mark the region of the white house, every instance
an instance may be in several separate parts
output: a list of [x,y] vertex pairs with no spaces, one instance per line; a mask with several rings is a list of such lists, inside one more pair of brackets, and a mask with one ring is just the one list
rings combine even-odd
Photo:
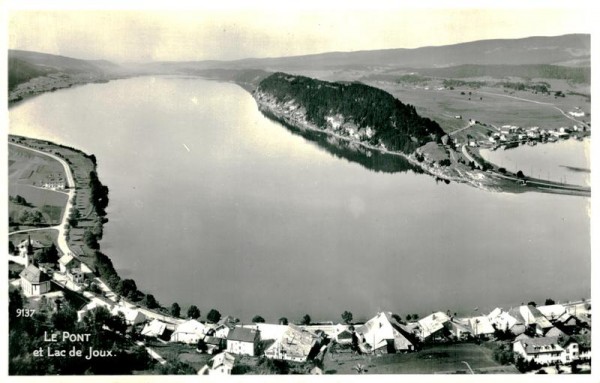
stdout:
[[155,319],[149,323],[146,324],[142,330],[141,333],[142,336],[150,337],[154,337],[157,338],[162,336],[166,329],[166,323],[160,321],[156,319]]
[[123,306],[115,306],[111,311],[111,315],[119,315],[120,312],[124,315],[126,323],[129,325],[136,325],[144,322],[146,319],[145,315],[138,310],[137,310]]
[[410,332],[394,319],[390,312],[381,312],[361,326],[356,327],[355,331],[363,339],[364,343],[369,345],[368,350],[374,352],[383,352],[412,351],[415,347],[406,337]]
[[557,337],[542,337],[538,338],[522,339],[513,343],[513,351],[528,361],[534,361],[540,364],[553,364],[557,362],[561,363],[563,360],[563,355],[564,349],[559,345]]
[[257,354],[258,343],[260,339],[259,331],[253,328],[241,327],[236,327],[231,331],[230,331],[227,337],[227,352],[234,354],[254,356]]
[[419,335],[422,340],[433,339],[440,335],[445,328],[444,324],[450,320],[449,316],[442,312],[436,312],[418,321]]
[[235,363],[235,356],[230,354],[226,352],[224,352],[217,355],[210,360],[209,364],[205,365],[202,369],[198,371],[198,375],[230,375],[232,371],[233,367]]
[[51,288],[50,284],[51,278],[47,274],[42,271],[36,266],[32,264],[28,264],[26,268],[20,273],[20,281],[23,292],[27,297],[38,296],[49,292]]
[[58,260],[60,272],[64,273],[69,279],[76,283],[82,283],[84,279],[84,274],[81,268],[82,264],[80,260],[69,254],[65,254]]
[[560,304],[552,304],[554,305],[550,305],[540,306],[536,308],[551,322],[556,320],[560,317],[565,313],[566,313],[566,309],[564,305]]
[[296,325],[290,324],[287,328],[283,335],[267,348],[264,353],[267,358],[300,362],[305,362],[308,358],[311,352],[317,344],[317,336],[311,332],[302,329]]
[[193,319],[192,319],[178,325],[175,330],[171,336],[170,340],[174,342],[178,342],[190,344],[196,344],[199,340],[204,338],[206,330],[206,326],[198,321]]
[[473,335],[477,337],[481,337],[488,338],[493,336],[495,330],[492,324],[487,316],[479,316],[477,317],[469,318],[469,324],[472,330]]

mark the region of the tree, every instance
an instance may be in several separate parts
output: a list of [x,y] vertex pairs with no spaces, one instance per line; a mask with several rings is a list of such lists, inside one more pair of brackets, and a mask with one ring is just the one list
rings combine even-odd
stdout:
[[516,175],[517,175],[517,177],[521,179],[525,177],[523,172],[520,170],[519,170]]
[[8,248],[9,254],[13,254],[15,250],[15,247],[12,241],[9,240],[8,243]]
[[554,305],[555,303],[555,301],[553,299],[549,298],[548,297],[545,301],[545,305]]
[[176,302],[174,302],[171,306],[170,311],[172,316],[177,317],[177,318],[180,317],[181,311],[181,309],[178,303]]
[[120,281],[117,288],[117,293],[123,296],[127,297],[131,299],[136,297],[137,293],[137,287],[135,281],[131,279],[125,279],[121,281]]
[[406,317],[406,321],[410,321],[412,319],[412,315],[411,314],[407,314]]
[[307,313],[302,319],[301,323],[304,325],[310,325],[311,323],[311,318]]
[[201,315],[201,313],[199,309],[196,305],[192,305],[188,308],[187,315],[188,317],[192,319],[196,319],[200,317]]
[[91,249],[92,249],[96,250],[100,248],[98,241],[98,237],[88,228],[86,228],[84,232],[83,239],[86,245]]
[[353,314],[350,312],[346,310],[341,314],[342,320],[343,318],[344,323],[349,324],[352,322],[353,318]]
[[161,306],[159,304],[158,302],[152,294],[147,294],[147,296],[146,294],[142,303],[144,305],[148,308],[151,309],[155,309]]
[[526,305],[535,307],[537,306],[536,302],[532,301],[531,301]]
[[221,316],[221,314],[215,309],[211,309],[207,315],[207,319],[209,322],[216,323],[220,320]]
[[54,243],[53,243],[48,247],[44,247],[44,248],[40,250],[36,256],[37,261],[40,263],[57,263],[58,261],[58,251]]
[[65,331],[70,331],[76,327],[77,319],[77,312],[69,305],[64,305],[60,310],[53,314],[52,319],[52,324],[56,330]]
[[265,319],[261,316],[259,315],[257,315],[253,317],[252,322],[255,323],[265,323]]
[[283,317],[279,319],[279,324],[282,325],[288,325],[289,322],[287,318],[285,317]]

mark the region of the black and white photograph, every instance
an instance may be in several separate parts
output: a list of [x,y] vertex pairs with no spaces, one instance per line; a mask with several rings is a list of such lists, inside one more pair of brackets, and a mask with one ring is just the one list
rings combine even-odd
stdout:
[[494,8],[469,0],[456,3],[427,1],[423,3],[311,1],[287,5],[282,2],[112,2],[92,4],[6,1],[4,5],[5,135],[3,234],[8,247],[8,278],[1,298],[5,305],[4,377],[9,381],[43,381],[49,377],[103,375],[107,381],[144,381],[152,376],[257,375],[303,375],[299,382],[324,374],[335,380],[378,378],[462,381],[457,375],[480,375],[501,381],[544,374],[597,382],[600,366],[592,367],[592,297],[595,290],[592,197],[592,97],[598,10],[587,2],[505,2]]

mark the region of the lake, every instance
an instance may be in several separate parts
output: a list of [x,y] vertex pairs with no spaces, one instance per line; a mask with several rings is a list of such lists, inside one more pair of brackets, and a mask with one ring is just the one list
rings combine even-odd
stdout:
[[[357,160],[351,149],[320,138],[308,140],[262,115],[248,92],[233,84],[181,77],[139,77],[102,84],[92,84],[46,94],[13,107],[9,112],[11,133],[45,139],[76,147],[97,156],[99,178],[110,190],[109,218],[101,245],[123,278],[133,278],[140,289],[153,294],[164,306],[176,301],[186,310],[189,304],[199,305],[203,316],[212,308],[248,321],[257,314],[272,322],[283,316],[295,321],[307,313],[315,320],[339,320],[344,309],[353,312],[355,319],[367,319],[379,310],[426,315],[434,309],[464,313],[531,301],[577,299],[590,296],[590,198],[533,193],[515,194],[487,192],[453,182],[448,185],[371,153],[371,160]],[[560,155],[563,146],[547,144]]]
[[494,151],[487,149],[480,150],[481,156],[485,159],[515,173],[520,170],[527,176],[558,182],[578,185],[591,186],[590,160],[591,148],[590,138],[585,138],[581,141],[572,138],[566,140],[562,139],[556,142],[540,143],[534,146],[522,145],[515,148],[504,150],[502,147]]

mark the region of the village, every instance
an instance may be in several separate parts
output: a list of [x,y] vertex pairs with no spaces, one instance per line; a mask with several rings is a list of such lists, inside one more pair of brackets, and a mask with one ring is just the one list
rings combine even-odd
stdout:
[[[10,280],[11,289],[20,289],[27,300],[27,309],[36,310],[42,302],[53,311],[58,311],[65,302],[65,293],[75,293],[81,297],[76,320],[81,321],[91,312],[105,310],[126,323],[124,335],[146,348],[148,354],[160,364],[168,363],[157,350],[163,345],[178,344],[199,355],[204,355],[207,363],[196,370],[199,375],[242,373],[252,373],[254,367],[264,359],[286,363],[287,368],[294,367],[305,373],[317,374],[332,373],[331,364],[342,365],[345,361],[351,364],[351,371],[358,373],[369,373],[368,365],[376,372],[377,358],[389,355],[421,354],[432,347],[459,347],[464,344],[475,344],[493,349],[499,365],[515,366],[511,372],[552,373],[590,372],[591,365],[591,299],[584,299],[573,302],[557,303],[548,298],[543,306],[531,302],[508,308],[496,308],[490,312],[464,316],[438,311],[420,318],[415,314],[404,318],[391,312],[380,312],[364,323],[352,322],[352,313],[344,312],[341,323],[331,321],[314,323],[307,317],[294,324],[282,317],[278,323],[266,323],[259,315],[253,319],[253,323],[245,324],[231,316],[223,316],[215,310],[204,321],[190,310],[188,319],[163,311],[148,309],[115,294],[73,254],[62,255],[56,264],[39,264],[34,259],[34,253],[40,250],[41,244],[28,238],[15,246],[9,261],[24,266],[18,277]],[[460,361],[455,373],[484,373],[485,369],[472,368],[467,361]]]

